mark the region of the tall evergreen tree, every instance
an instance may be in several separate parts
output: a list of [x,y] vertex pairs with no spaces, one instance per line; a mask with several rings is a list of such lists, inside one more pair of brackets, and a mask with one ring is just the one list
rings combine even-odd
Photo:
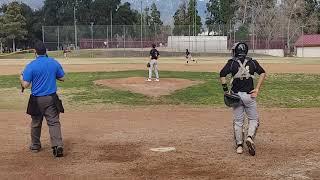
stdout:
[[143,25],[148,26],[150,26],[151,22],[151,18],[150,14],[149,10],[150,11],[149,7],[147,7],[144,9],[143,18]]
[[[316,21],[315,24],[310,24],[306,26],[304,30],[306,33],[311,32],[317,31],[315,32],[320,33],[320,1],[318,0],[305,0],[305,6],[304,21],[307,21],[308,18],[312,18]],[[313,26],[315,25],[316,27]]]
[[161,31],[161,27],[163,24],[163,23],[160,18],[160,10],[159,12],[155,3],[154,2],[151,6],[151,21],[150,26],[151,24],[151,29],[153,29],[154,34],[159,34]]
[[12,40],[12,50],[14,51],[16,50],[15,41],[24,39],[27,34],[26,25],[26,19],[22,14],[22,10],[21,5],[17,2],[13,2],[9,4],[3,16],[3,28],[7,38]]
[[213,31],[221,31],[218,33],[222,33],[225,34],[228,30],[227,26],[228,27],[230,23],[230,22],[234,16],[235,7],[234,0],[210,0],[207,4],[207,13],[206,24],[209,30],[209,33]]
[[136,10],[132,10],[131,8],[131,4],[127,2],[119,6],[115,15],[114,20],[115,24],[120,25],[133,25],[138,24],[139,19],[137,18],[139,17],[138,14],[139,14]]
[[161,21],[160,14],[160,10],[159,12],[155,3],[154,2],[151,6],[151,25],[155,26],[159,26],[163,25],[163,22]]
[[173,17],[174,21],[174,25],[173,34],[176,35],[182,36],[187,35],[189,35],[189,29],[185,26],[188,26],[190,22],[188,22],[187,5],[185,1],[183,1],[182,4],[180,4],[179,8],[178,8]]
[[190,0],[188,6],[188,17],[189,21],[188,25],[192,25],[193,29],[193,31],[192,31],[194,35],[196,35],[200,33],[202,28],[202,25],[201,18],[198,14],[197,5],[197,0]]
[[6,35],[5,37],[5,33],[3,29],[4,29],[4,22],[3,15],[0,15],[0,52],[2,55],[3,51],[3,43],[5,39]]
[[[127,6],[122,6],[121,10],[120,8],[121,0],[94,0],[92,4],[92,16],[95,23],[95,24],[102,25],[107,25],[111,24],[111,17],[112,19],[113,17],[113,21],[112,23],[117,23],[116,20],[117,19],[121,19],[117,10],[123,11],[126,7]],[[112,17],[111,16],[112,13]]]

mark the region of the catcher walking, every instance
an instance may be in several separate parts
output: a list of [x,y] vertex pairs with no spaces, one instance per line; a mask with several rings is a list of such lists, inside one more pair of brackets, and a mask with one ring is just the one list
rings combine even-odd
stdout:
[[[248,118],[248,129],[247,136],[245,142],[248,148],[250,155],[254,156],[256,151],[255,149],[254,140],[259,123],[259,118],[258,116],[256,99],[258,95],[259,91],[264,80],[266,75],[265,70],[261,67],[257,61],[247,56],[248,50],[247,44],[243,43],[236,43],[232,48],[232,52],[233,58],[229,60],[223,68],[220,73],[221,82],[225,93],[225,101],[226,105],[233,108],[234,124],[234,134],[237,147],[236,151],[239,155],[243,153],[243,146],[244,142],[243,127],[245,117],[245,113]],[[226,81],[226,77],[228,74],[232,74],[231,91],[229,91],[228,86]],[[253,79],[255,73],[261,75],[255,88]]]

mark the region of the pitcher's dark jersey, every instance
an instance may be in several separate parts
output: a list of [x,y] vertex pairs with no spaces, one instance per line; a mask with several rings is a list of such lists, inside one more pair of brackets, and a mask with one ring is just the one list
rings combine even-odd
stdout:
[[157,61],[159,54],[160,56],[160,54],[157,49],[153,48],[155,49],[153,49],[150,51],[150,55],[152,59],[156,59]]

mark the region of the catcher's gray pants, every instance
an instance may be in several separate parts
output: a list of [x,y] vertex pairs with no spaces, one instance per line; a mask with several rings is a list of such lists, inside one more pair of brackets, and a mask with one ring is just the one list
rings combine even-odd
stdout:
[[40,137],[41,135],[41,130],[43,118],[44,117],[46,118],[48,127],[49,127],[49,131],[51,142],[52,147],[57,146],[63,146],[61,131],[61,127],[59,119],[59,114],[53,100],[52,96],[45,96],[41,97],[37,97],[37,101],[40,111],[43,115],[37,116],[30,116],[32,117],[31,128],[31,139],[32,143],[31,147],[36,149],[40,147],[41,147]]
[[233,108],[234,122],[234,132],[236,143],[237,145],[242,144],[243,144],[243,128],[245,116],[245,112],[248,118],[248,130],[247,135],[252,137],[253,138],[255,137],[256,131],[259,125],[259,121],[258,116],[256,99],[251,97],[251,95],[246,93],[247,92],[239,92],[238,95],[240,96],[241,100],[241,105],[235,108]]
[[158,64],[157,60],[153,59],[152,58],[150,62],[149,73],[149,79],[153,78],[152,77],[152,72],[154,69],[156,77],[158,79],[159,79],[158,68]]

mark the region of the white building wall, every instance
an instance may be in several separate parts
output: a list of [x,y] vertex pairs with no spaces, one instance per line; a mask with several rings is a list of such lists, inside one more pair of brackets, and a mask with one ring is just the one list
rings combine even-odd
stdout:
[[297,47],[297,57],[320,57],[320,47]]
[[248,51],[251,53],[261,54],[273,56],[280,57],[284,57],[284,50],[282,49],[257,49],[255,50],[254,51],[252,50]]
[[182,52],[188,49],[192,52],[224,52],[228,50],[227,47],[227,36],[169,36],[168,39],[168,48],[172,49],[178,52]]

